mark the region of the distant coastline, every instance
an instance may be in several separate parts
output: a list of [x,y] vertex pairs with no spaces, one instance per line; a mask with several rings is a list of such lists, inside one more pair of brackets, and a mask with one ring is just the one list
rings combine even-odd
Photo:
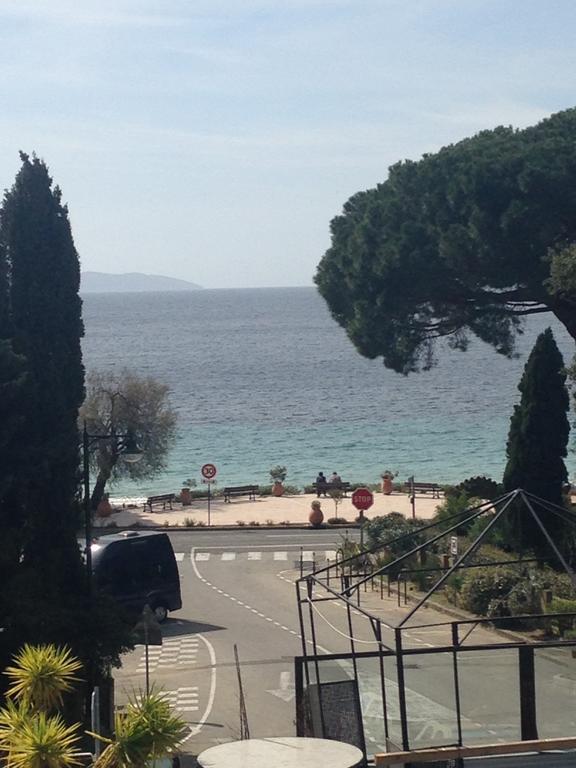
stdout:
[[118,274],[87,271],[81,274],[81,293],[109,293],[132,292],[136,293],[170,291],[193,291],[203,289],[200,285],[184,280],[161,275],[153,275],[135,272]]

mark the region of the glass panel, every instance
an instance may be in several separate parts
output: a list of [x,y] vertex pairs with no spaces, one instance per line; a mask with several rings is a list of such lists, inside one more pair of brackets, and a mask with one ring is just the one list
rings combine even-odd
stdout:
[[436,653],[404,656],[406,703],[410,749],[458,744],[458,737],[452,653]]
[[535,664],[536,710],[538,733],[539,738],[551,738],[572,736],[576,731],[576,660],[572,656],[572,647],[565,648],[535,649]]
[[518,651],[514,648],[477,651],[459,652],[458,657],[459,683],[462,718],[463,744],[468,745],[505,741],[521,740],[520,721]]

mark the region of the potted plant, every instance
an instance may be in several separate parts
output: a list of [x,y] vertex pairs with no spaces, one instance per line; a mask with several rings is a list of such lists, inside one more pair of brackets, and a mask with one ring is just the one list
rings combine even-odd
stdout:
[[109,500],[109,493],[104,493],[96,509],[97,515],[102,518],[108,517],[112,514],[113,510],[112,506]]
[[381,473],[381,490],[383,494],[388,495],[392,494],[393,487],[392,482],[394,478],[398,475],[398,471],[394,472],[389,470],[385,470],[385,471]]
[[309,522],[311,526],[316,527],[320,527],[323,522],[324,518],[323,513],[321,509],[321,504],[319,500],[316,499],[311,502],[311,510],[309,514]]
[[272,483],[272,494],[277,497],[283,496],[285,490],[283,483],[287,474],[287,470],[285,466],[277,465],[269,470]]
[[183,482],[181,491],[180,495],[180,499],[183,506],[190,506],[192,502],[191,488],[196,486],[196,479],[188,479]]

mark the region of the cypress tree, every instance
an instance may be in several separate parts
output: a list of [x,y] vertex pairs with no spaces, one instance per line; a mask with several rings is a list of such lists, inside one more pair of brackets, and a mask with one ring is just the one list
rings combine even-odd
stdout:
[[62,205],[60,189],[53,188],[46,164],[21,152],[22,165],[13,186],[5,195],[0,216],[0,246],[3,254],[5,290],[8,294],[8,318],[4,321],[11,329],[14,353],[26,360],[26,378],[19,410],[18,445],[14,454],[16,491],[11,498],[11,513],[22,521],[21,540],[21,563],[18,576],[19,600],[34,601],[34,591],[38,590],[36,611],[25,619],[14,604],[13,620],[20,623],[28,621],[27,639],[35,640],[32,626],[47,633],[41,640],[60,640],[50,636],[62,619],[62,611],[74,605],[83,588],[82,564],[76,537],[79,520],[77,498],[79,454],[77,419],[84,392],[84,377],[80,341],[83,334],[79,289],[80,275],[79,262],[72,236],[66,206]]
[[[569,404],[563,358],[557,346],[550,327],[540,334],[528,359],[519,386],[521,397],[520,403],[514,407],[507,443],[507,464],[504,472],[503,483],[505,491],[521,488],[557,505],[563,505],[563,486],[567,479],[565,461],[570,427],[567,415]],[[508,532],[512,546],[521,550],[525,548],[550,555],[550,549],[542,533],[524,505],[519,505],[509,517]],[[557,543],[566,547],[564,524],[555,514],[539,512],[540,518]]]

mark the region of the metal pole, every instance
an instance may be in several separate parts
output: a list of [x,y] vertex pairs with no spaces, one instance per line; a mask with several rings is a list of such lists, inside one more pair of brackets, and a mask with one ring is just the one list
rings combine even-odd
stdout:
[[402,750],[409,751],[409,737],[407,713],[404,668],[403,650],[402,643],[402,631],[399,627],[395,629],[396,651],[397,679],[398,691],[398,699],[401,729],[402,739]]
[[83,474],[84,496],[84,515],[85,537],[85,552],[87,575],[87,582],[86,586],[87,592],[87,602],[89,607],[91,606],[92,590],[92,555],[91,551],[92,535],[91,506],[90,500],[89,475],[89,438],[86,423],[84,420],[82,445],[83,449]]
[[460,690],[458,660],[458,655],[459,641],[458,624],[453,621],[451,626],[452,630],[453,662],[454,692],[455,690],[455,704],[457,721],[458,745],[462,747],[462,722],[461,711]]
[[208,482],[208,527],[210,527],[211,523],[211,484],[212,483]]
[[409,478],[410,490],[410,499],[412,510],[412,518],[415,519],[416,515],[415,502],[414,475]]
[[[97,685],[92,692],[91,697],[91,729],[93,733],[99,733],[101,729],[100,724],[100,690]],[[100,755],[101,749],[101,743],[99,739],[94,739],[94,755],[96,758]]]

